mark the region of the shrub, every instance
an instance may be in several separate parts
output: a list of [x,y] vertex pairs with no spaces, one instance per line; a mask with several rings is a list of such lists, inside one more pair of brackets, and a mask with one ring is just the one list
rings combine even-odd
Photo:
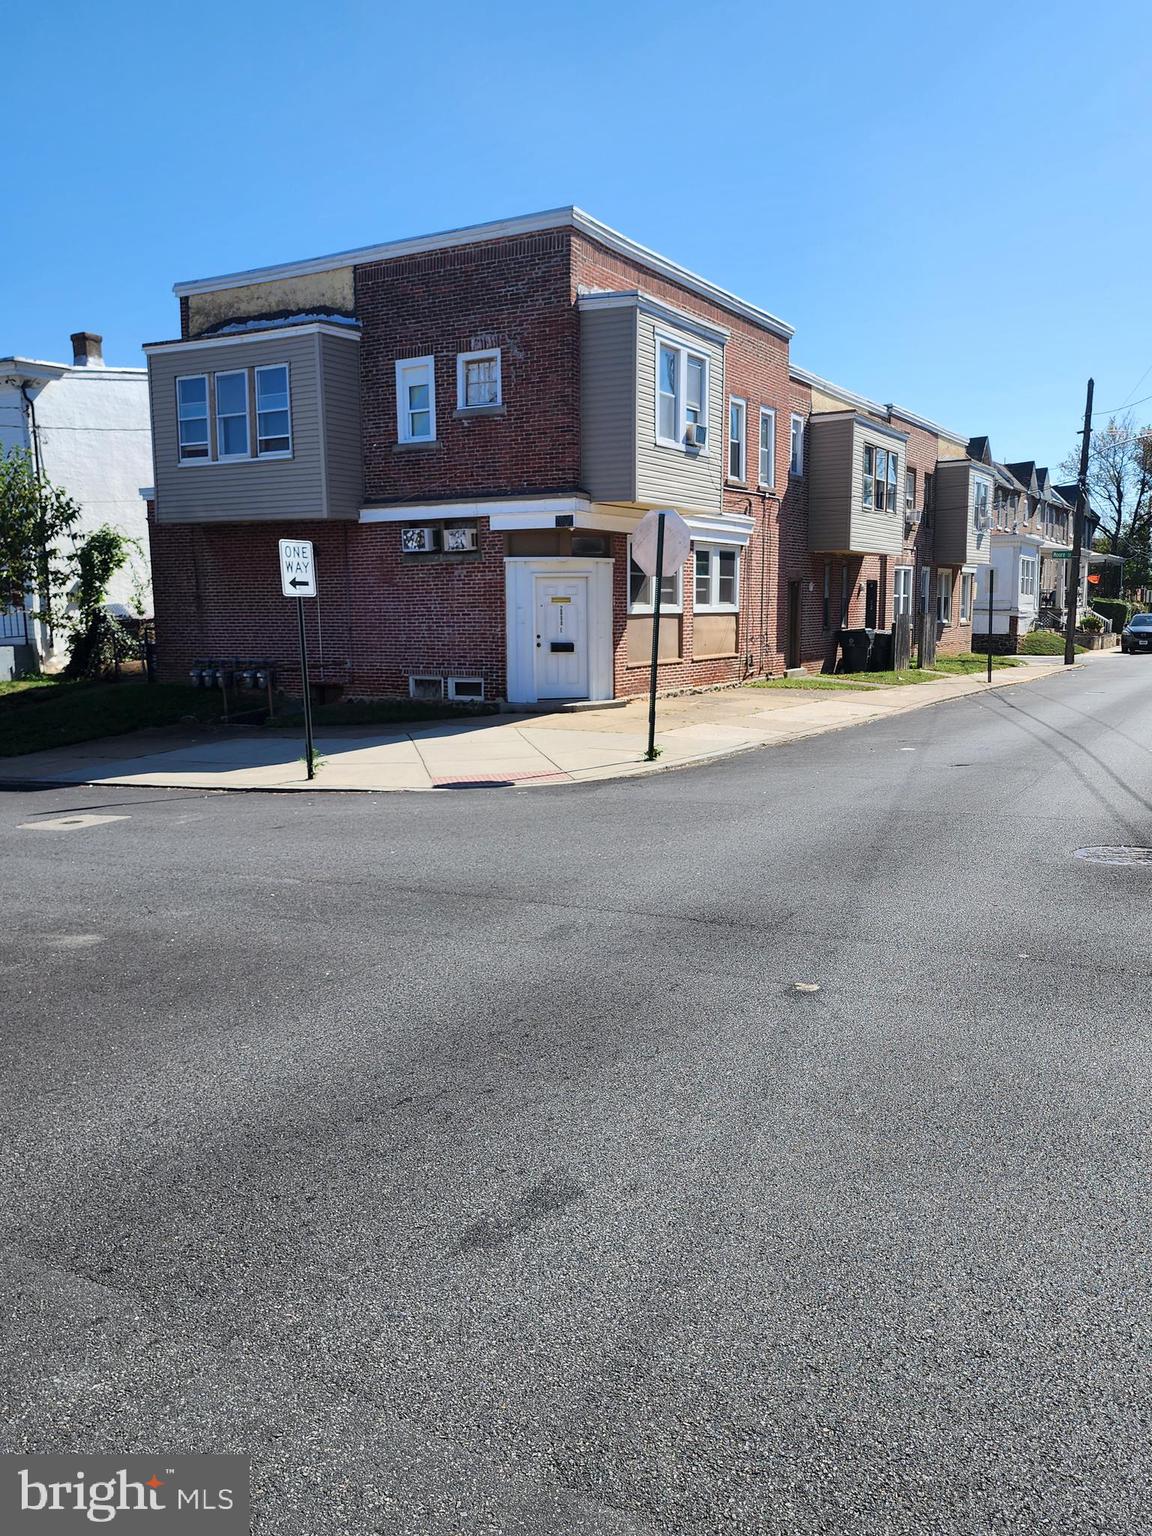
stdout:
[[[1065,643],[1063,635],[1056,632],[1044,630],[1034,630],[1023,637],[1019,642],[1018,650],[1021,654],[1054,656],[1063,655]],[[1077,645],[1076,650],[1081,653],[1085,648]]]
[[1098,633],[1103,631],[1105,623],[1104,619],[1097,612],[1090,612],[1085,614],[1079,626],[1082,631],[1090,633]]
[[[1129,618],[1136,609],[1135,605],[1121,599],[1097,598],[1091,601],[1091,608],[1095,614],[1111,621],[1113,631],[1118,633],[1123,629]],[[1090,627],[1085,620],[1084,628]]]

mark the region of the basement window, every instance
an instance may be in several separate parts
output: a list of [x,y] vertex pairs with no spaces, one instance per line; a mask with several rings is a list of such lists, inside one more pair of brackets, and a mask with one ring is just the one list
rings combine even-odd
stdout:
[[448,698],[455,700],[468,700],[475,701],[484,699],[484,683],[482,678],[476,677],[449,677],[448,682]]
[[442,677],[429,675],[409,675],[409,695],[412,699],[427,700],[438,700],[444,698],[444,683]]

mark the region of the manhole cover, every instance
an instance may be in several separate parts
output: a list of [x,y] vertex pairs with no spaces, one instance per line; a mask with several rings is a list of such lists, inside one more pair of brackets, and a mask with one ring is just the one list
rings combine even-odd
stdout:
[[1152,864],[1152,849],[1139,847],[1087,847],[1076,850],[1074,856],[1078,859],[1090,862],[1128,866]]

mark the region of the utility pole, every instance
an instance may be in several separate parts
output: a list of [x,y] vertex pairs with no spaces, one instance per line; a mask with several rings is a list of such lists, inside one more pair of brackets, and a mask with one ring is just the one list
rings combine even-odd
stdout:
[[1079,605],[1080,571],[1086,509],[1086,489],[1090,449],[1094,380],[1088,379],[1076,498],[1071,565],[1067,585],[1067,602],[1064,663],[1068,667],[1075,662],[1075,631]]

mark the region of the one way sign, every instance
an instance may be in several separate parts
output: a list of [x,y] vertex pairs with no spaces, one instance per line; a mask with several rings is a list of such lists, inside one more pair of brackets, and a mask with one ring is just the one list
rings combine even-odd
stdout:
[[280,566],[283,596],[315,598],[317,593],[313,548],[311,541],[283,539],[279,541]]

